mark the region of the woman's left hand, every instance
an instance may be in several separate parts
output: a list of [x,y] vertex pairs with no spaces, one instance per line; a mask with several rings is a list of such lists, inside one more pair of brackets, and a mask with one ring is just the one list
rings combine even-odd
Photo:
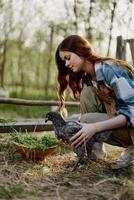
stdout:
[[83,123],[82,125],[83,125],[82,129],[78,132],[72,137],[70,139],[71,146],[74,148],[77,148],[78,147],[92,138],[93,135],[97,133],[96,132],[95,124],[87,124]]

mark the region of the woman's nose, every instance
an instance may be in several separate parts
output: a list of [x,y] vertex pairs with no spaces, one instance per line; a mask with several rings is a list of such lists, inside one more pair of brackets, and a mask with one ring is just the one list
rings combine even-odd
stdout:
[[69,60],[66,60],[65,65],[67,68],[69,65]]

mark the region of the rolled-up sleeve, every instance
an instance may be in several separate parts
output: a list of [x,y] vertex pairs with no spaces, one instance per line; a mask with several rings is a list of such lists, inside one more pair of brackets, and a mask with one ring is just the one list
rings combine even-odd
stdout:
[[108,85],[113,89],[116,97],[115,102],[116,100],[116,114],[122,114],[126,116],[128,121],[128,125],[133,126],[134,128],[134,77],[129,75],[126,70],[122,69],[117,69],[114,67],[109,66],[111,67],[104,67],[105,80]]

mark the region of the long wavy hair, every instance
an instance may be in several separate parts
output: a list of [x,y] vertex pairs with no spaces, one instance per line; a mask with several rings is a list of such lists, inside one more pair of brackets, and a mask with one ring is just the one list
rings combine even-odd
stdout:
[[109,60],[118,65],[128,69],[129,72],[130,70],[130,73],[134,73],[134,68],[126,62],[122,60],[115,59],[110,57],[104,57],[96,55],[91,45],[87,40],[80,36],[76,35],[71,35],[67,37],[58,45],[55,56],[55,61],[57,66],[58,72],[58,84],[59,82],[58,91],[58,96],[60,100],[59,110],[62,114],[62,112],[65,106],[65,90],[67,87],[68,86],[70,87],[73,93],[74,98],[78,100],[79,100],[81,90],[82,90],[85,79],[86,74],[85,73],[81,71],[77,73],[73,73],[70,69],[65,66],[65,62],[60,59],[59,52],[62,51],[69,51],[74,53],[81,57],[85,58],[88,61],[95,63],[95,62],[99,62]]

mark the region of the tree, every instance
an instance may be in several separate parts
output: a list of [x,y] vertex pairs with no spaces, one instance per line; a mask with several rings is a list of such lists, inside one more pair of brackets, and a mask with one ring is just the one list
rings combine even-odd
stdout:
[[12,0],[8,2],[7,1],[7,5],[6,3],[4,4],[1,0],[0,5],[1,15],[3,15],[3,23],[1,27],[1,30],[0,30],[3,36],[2,38],[1,36],[1,41],[0,48],[1,46],[0,61],[0,87],[4,88],[5,84],[4,85],[5,75],[6,60],[6,56],[8,49],[8,45],[9,35],[12,30]]
[[92,30],[93,29],[91,23],[91,19],[93,11],[93,6],[94,0],[90,0],[88,10],[87,19],[85,21],[85,26],[86,24],[85,30],[86,34],[86,38],[92,42],[93,39]]
[[50,24],[50,38],[48,48],[49,46],[48,51],[48,60],[46,68],[47,67],[46,79],[45,86],[45,95],[48,96],[49,89],[51,77],[50,78],[51,74],[51,66],[52,54],[53,46],[54,32],[54,25],[52,24]]
[[109,55],[110,51],[111,42],[112,36],[112,32],[114,21],[115,11],[117,6],[117,2],[115,1],[112,2],[111,16],[110,29],[109,40],[108,44],[108,48],[107,55]]

